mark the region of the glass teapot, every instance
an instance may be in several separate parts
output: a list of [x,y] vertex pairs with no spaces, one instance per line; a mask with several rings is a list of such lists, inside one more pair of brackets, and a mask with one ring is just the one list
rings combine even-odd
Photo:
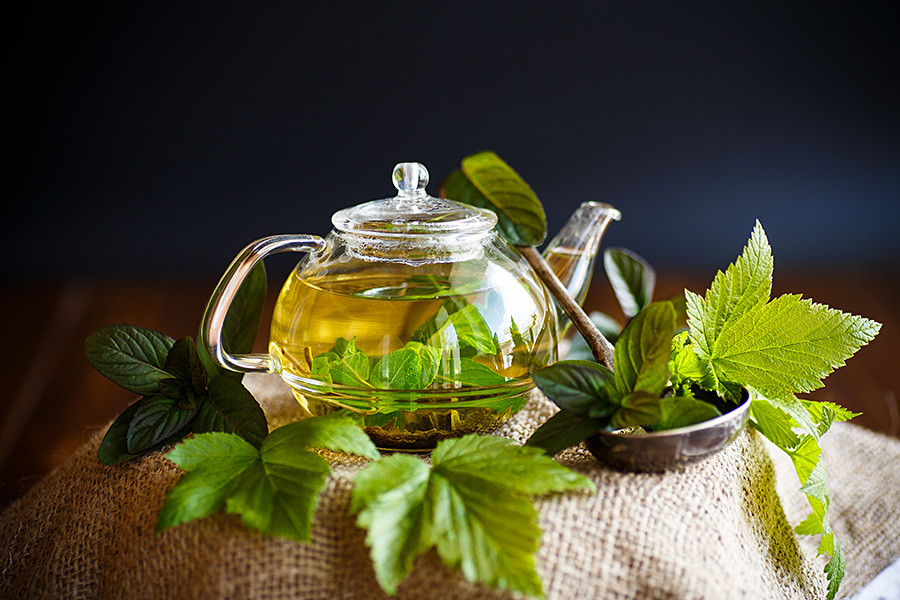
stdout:
[[[253,242],[238,255],[215,289],[202,320],[201,341],[220,365],[232,371],[278,373],[290,387],[307,417],[346,407],[362,416],[366,432],[383,450],[429,450],[441,439],[485,430],[500,424],[523,407],[534,387],[531,372],[557,360],[559,343],[570,322],[522,255],[495,231],[496,213],[427,194],[428,172],[420,163],[400,163],[392,172],[397,195],[341,210],[332,217],[334,228],[324,239],[313,235],[274,235]],[[252,267],[265,256],[284,251],[307,252],[284,284],[273,311],[268,354],[230,355],[222,345],[222,327],[231,301]],[[585,202],[543,252],[548,264],[578,303],[586,296],[601,236],[610,220],[620,218],[617,210],[603,203]]]

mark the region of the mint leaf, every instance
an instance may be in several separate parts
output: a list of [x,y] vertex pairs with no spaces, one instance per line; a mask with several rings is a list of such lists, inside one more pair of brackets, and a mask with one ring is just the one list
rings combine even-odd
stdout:
[[416,557],[432,547],[437,547],[438,554],[448,566],[461,568],[467,579],[490,586],[538,596],[542,595],[541,583],[535,571],[533,555],[537,548],[540,532],[536,524],[536,512],[528,499],[530,495],[578,489],[593,489],[593,484],[543,455],[540,449],[516,446],[504,438],[471,435],[440,442],[433,452],[431,469],[420,459],[405,455],[396,455],[374,463],[356,477],[350,509],[357,514],[357,523],[368,530],[366,539],[380,585],[388,593],[393,594],[409,572]]
[[389,353],[378,362],[372,371],[370,381],[375,387],[383,389],[412,390],[426,388],[433,382],[439,368],[441,353],[440,349],[426,346],[418,342],[410,341],[404,347]]
[[188,472],[169,492],[157,524],[158,530],[213,514],[224,506],[227,512],[239,514],[246,525],[264,533],[308,541],[317,497],[330,470],[328,462],[312,450],[317,446],[339,450],[350,449],[375,458],[377,450],[359,426],[357,417],[341,413],[324,417],[315,417],[277,429],[265,438],[259,450],[238,435],[225,433],[202,433],[180,443],[167,457]]
[[249,391],[237,379],[221,375],[211,381],[208,387],[208,394],[202,401],[195,417],[191,424],[192,430],[196,433],[217,432],[236,433],[254,446],[259,448],[268,432],[267,420],[261,407]]
[[449,299],[444,301],[436,314],[413,333],[412,340],[436,348],[449,346],[472,347],[478,353],[491,355],[495,354],[498,350],[493,333],[478,309],[473,305],[458,299]]
[[144,398],[133,414],[126,435],[126,446],[128,453],[139,454],[157,445],[161,442],[177,434],[185,432],[189,423],[197,411],[197,406],[193,405],[187,408],[182,408],[178,401],[162,394]]
[[621,429],[637,427],[642,427],[646,429],[656,429],[661,418],[661,400],[658,395],[644,391],[636,391],[625,395],[621,400],[620,408],[613,414],[610,424],[613,429]]
[[[458,362],[458,373],[453,373],[441,372],[439,376],[441,383],[463,386],[483,387],[501,385],[506,382],[506,378],[499,374],[489,367],[470,358],[462,357]],[[450,365],[455,364],[451,362]]]
[[331,350],[315,357],[312,364],[311,371],[313,376],[325,382],[357,387],[371,387],[368,381],[370,374],[370,362],[368,356],[355,345],[355,340],[347,340],[339,337]]
[[485,151],[468,156],[462,160],[461,170],[452,172],[444,184],[443,193],[448,198],[478,207],[494,211],[498,216],[497,229],[514,246],[538,246],[546,236],[546,217],[541,203],[531,188],[513,169],[493,152]]
[[158,385],[160,380],[173,377],[165,369],[165,364],[168,353],[174,342],[172,338],[150,329],[128,325],[115,325],[104,327],[91,333],[85,340],[85,351],[88,362],[99,372],[114,383],[136,394],[149,395],[158,392]]
[[660,418],[654,429],[659,430],[675,429],[699,423],[720,416],[721,412],[714,406],[706,402],[690,396],[674,396],[665,398],[660,401]]
[[655,286],[655,271],[645,260],[636,254],[624,248],[610,248],[604,251],[604,264],[606,273],[625,316],[629,319],[633,317],[650,304]]
[[618,399],[619,395],[614,385],[614,375],[608,368],[595,362],[566,360],[557,362],[534,372],[533,378],[539,389],[558,406],[563,410],[583,418],[608,418],[614,413],[619,404]]
[[652,303],[630,320],[615,345],[614,358],[616,388],[623,394],[630,392],[647,392],[659,397],[668,382],[668,363],[671,356],[671,348],[676,326],[676,311],[670,302]]
[[[150,397],[142,397],[124,410],[114,421],[104,435],[98,450],[98,458],[101,463],[111,465],[138,457],[143,453],[128,451],[128,432],[134,416],[143,405],[150,401]],[[147,451],[155,450],[179,440],[183,436],[180,431],[169,438],[162,440],[147,449]]]
[[200,393],[206,388],[206,374],[202,365],[193,339],[189,337],[184,337],[175,342],[166,357],[165,368],[176,379],[189,385],[195,392]]
[[524,445],[543,449],[547,455],[552,456],[567,448],[577,445],[601,429],[605,428],[608,424],[608,419],[582,417],[561,409],[546,421],[530,436]]

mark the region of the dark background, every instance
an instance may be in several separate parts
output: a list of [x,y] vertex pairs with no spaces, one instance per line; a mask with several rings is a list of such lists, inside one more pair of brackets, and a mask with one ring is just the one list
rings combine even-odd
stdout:
[[397,161],[422,161],[432,173],[430,192],[466,153],[494,149],[529,182],[545,204],[552,234],[583,199],[611,202],[625,215],[609,232],[606,243],[628,246],[659,268],[724,268],[739,252],[757,218],[768,231],[778,267],[874,269],[897,266],[900,247],[895,231],[900,215],[900,103],[897,91],[900,32],[897,3],[691,3],[604,2],[286,3],[202,3],[38,4],[5,17],[7,149],[4,184],[3,276],[9,278],[220,274],[245,243],[271,233],[328,233],[331,213],[342,207],[393,194],[390,172]]

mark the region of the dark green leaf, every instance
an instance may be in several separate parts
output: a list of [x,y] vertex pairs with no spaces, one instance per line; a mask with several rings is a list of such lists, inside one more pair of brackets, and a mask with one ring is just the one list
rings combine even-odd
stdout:
[[432,383],[437,373],[440,364],[441,350],[415,342],[409,342],[402,348],[394,351],[383,357],[376,365],[371,374],[371,382],[376,388],[387,389],[412,390],[426,388]]
[[[222,335],[222,344],[225,350],[232,354],[243,354],[252,352],[255,339],[266,296],[266,273],[263,261],[259,262],[249,273],[238,290],[230,306],[225,318]],[[201,361],[205,368],[207,379],[210,380],[221,373],[238,380],[242,378],[243,374],[221,368],[209,354],[207,349],[201,344],[198,350]],[[201,334],[197,339],[203,339]]]
[[670,302],[652,303],[630,320],[617,341],[614,354],[615,376],[616,387],[623,394],[633,391],[643,391],[659,396],[669,380],[668,367],[675,330],[676,313]]
[[206,376],[195,345],[193,339],[189,337],[185,337],[176,341],[167,354],[165,369],[178,380],[190,383],[195,392],[202,393],[206,386]]
[[187,427],[191,420],[197,412],[197,405],[182,408],[177,400],[161,394],[147,397],[133,414],[126,436],[127,452],[138,454],[156,446],[161,442],[179,434],[183,435],[187,431]]
[[636,254],[624,248],[609,248],[604,253],[604,264],[606,272],[624,314],[629,319],[636,315],[652,301],[656,278],[654,270],[645,260]]
[[609,417],[618,407],[618,394],[613,383],[614,377],[612,372],[604,366],[594,362],[565,360],[537,370],[533,376],[535,383],[543,393],[563,410],[584,418]]
[[[149,401],[150,397],[143,397],[125,409],[114,421],[104,436],[98,450],[98,458],[101,463],[110,465],[136,458],[144,453],[129,452],[128,447],[128,431],[134,415],[143,405]],[[167,439],[161,441],[146,451],[152,451],[177,441],[183,437],[183,432],[179,432]]]
[[463,159],[460,171],[453,171],[445,183],[444,192],[448,198],[493,211],[498,215],[497,229],[512,244],[518,246],[538,246],[546,236],[546,218],[542,205],[533,191],[519,175],[494,153],[485,151],[471,155]]
[[525,446],[531,446],[542,448],[548,455],[552,456],[567,448],[577,445],[599,430],[605,428],[609,419],[584,418],[565,411],[559,411],[540,426],[526,442]]
[[210,381],[208,388],[208,396],[201,402],[198,412],[191,425],[195,433],[215,432],[236,433],[258,448],[268,433],[266,417],[260,405],[252,395],[239,381],[227,376],[219,376]]
[[88,362],[100,373],[121,387],[140,395],[149,395],[158,392],[158,381],[173,376],[165,370],[165,363],[168,352],[175,342],[172,338],[150,329],[128,325],[114,325],[99,329],[88,336],[85,342],[85,351]]

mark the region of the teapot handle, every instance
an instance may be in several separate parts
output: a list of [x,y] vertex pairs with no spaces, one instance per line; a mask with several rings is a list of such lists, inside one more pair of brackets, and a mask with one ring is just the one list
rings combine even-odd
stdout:
[[232,263],[217,285],[206,307],[200,329],[200,343],[206,347],[213,358],[219,365],[229,370],[244,373],[272,373],[280,371],[281,366],[278,360],[270,354],[228,354],[222,343],[222,336],[225,319],[229,308],[242,283],[255,265],[267,255],[286,251],[313,252],[323,250],[326,242],[317,235],[285,234],[270,236],[254,241],[242,250]]

